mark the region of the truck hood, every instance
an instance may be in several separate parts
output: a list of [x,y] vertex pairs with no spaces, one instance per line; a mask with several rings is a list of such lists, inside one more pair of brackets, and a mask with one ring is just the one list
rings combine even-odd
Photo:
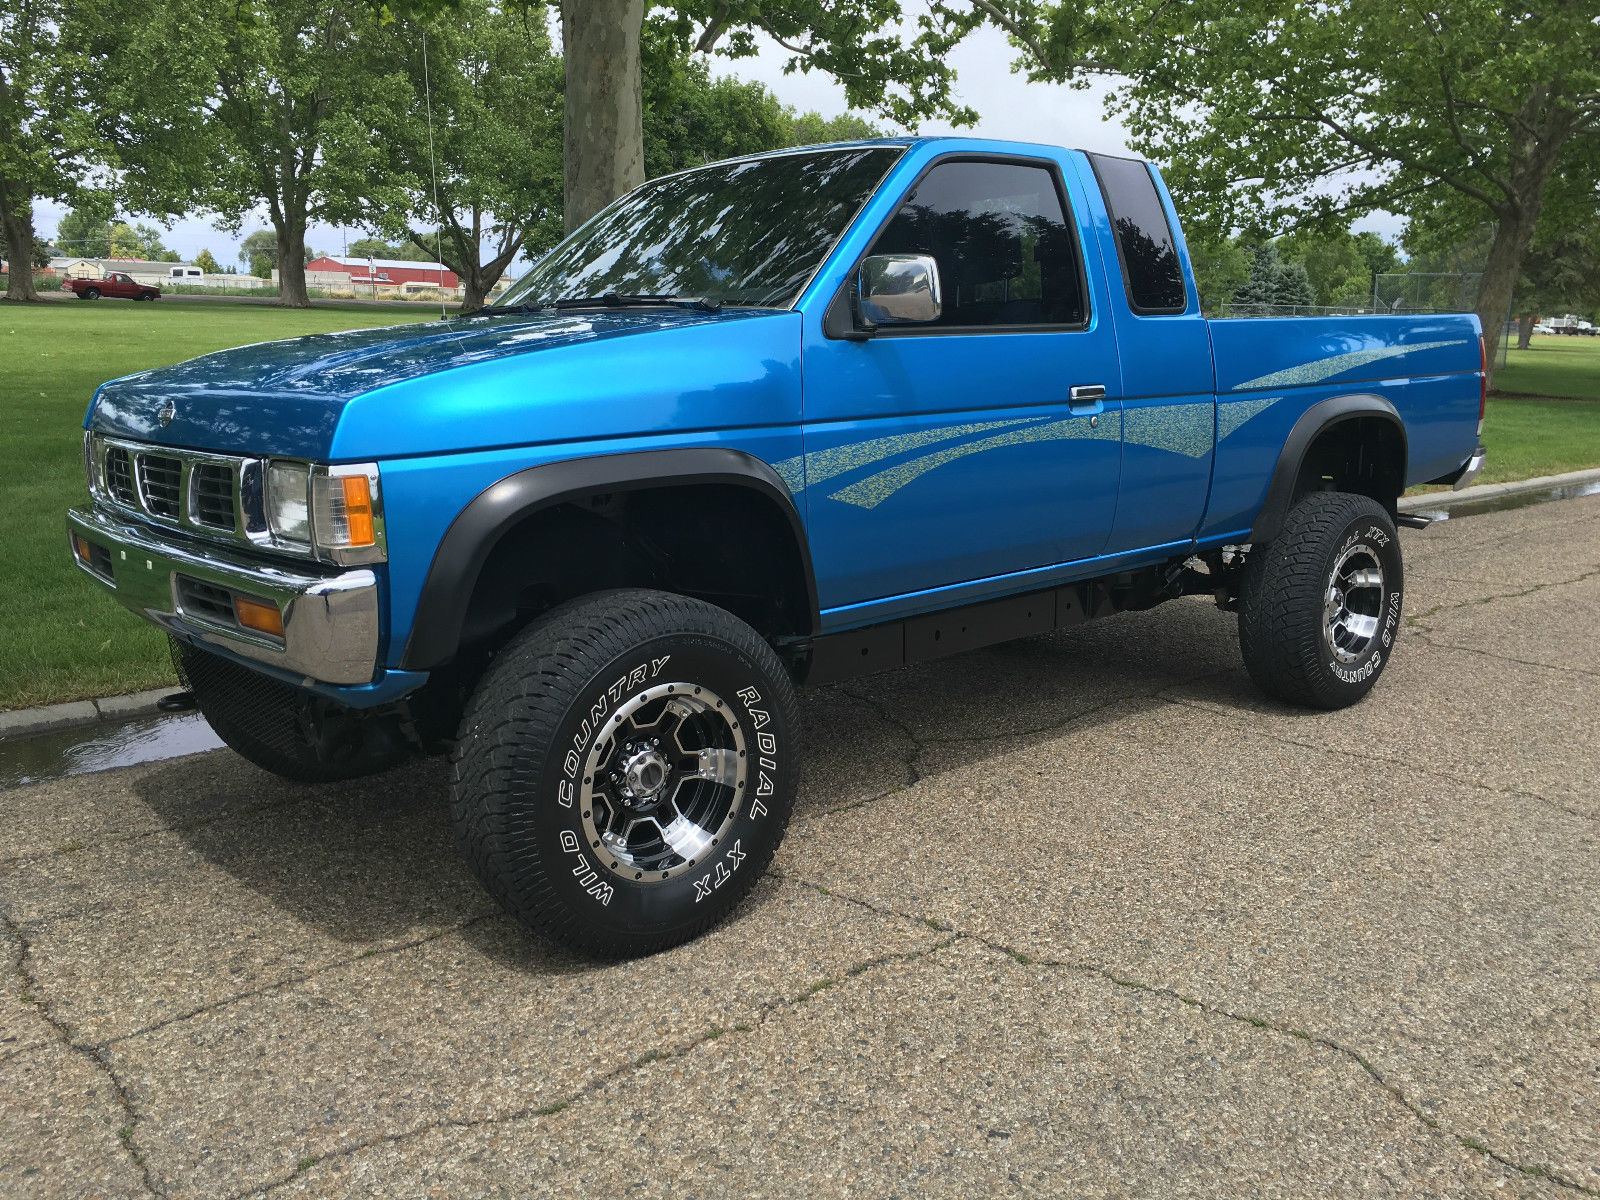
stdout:
[[714,313],[668,308],[585,311],[474,318],[327,333],[237,347],[113,380],[99,388],[87,414],[86,426],[103,433],[177,447],[233,453],[328,458],[342,412],[353,400],[410,381],[581,344],[709,325],[723,325],[778,315],[770,310],[737,309]]

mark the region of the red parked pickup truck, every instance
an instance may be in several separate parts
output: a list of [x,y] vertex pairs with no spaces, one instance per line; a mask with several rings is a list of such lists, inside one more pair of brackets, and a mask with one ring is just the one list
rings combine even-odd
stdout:
[[71,291],[83,300],[96,300],[102,297],[131,299],[137,301],[153,301],[162,294],[159,285],[138,283],[125,273],[115,273],[104,278],[95,279],[81,278],[70,278],[63,281],[62,289]]

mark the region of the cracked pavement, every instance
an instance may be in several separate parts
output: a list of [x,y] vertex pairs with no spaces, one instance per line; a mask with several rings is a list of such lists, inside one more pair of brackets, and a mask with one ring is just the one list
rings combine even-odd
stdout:
[[437,763],[350,785],[304,789],[277,782],[226,751],[12,790],[0,834],[0,1192],[7,1196],[146,1196],[908,1195],[1574,1197],[1600,1192],[1600,496],[1405,530],[1408,618],[1395,660],[1368,701],[1338,714],[1294,711],[1256,695],[1240,667],[1232,618],[1197,599],[806,694],[809,754],[794,823],[772,871],[730,922],[695,944],[641,962],[595,965],[535,942],[496,910],[457,859]]

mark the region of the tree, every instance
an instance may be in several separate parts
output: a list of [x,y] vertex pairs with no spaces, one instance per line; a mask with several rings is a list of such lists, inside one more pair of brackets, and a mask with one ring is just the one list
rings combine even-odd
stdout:
[[1285,260],[1302,264],[1307,274],[1316,305],[1332,307],[1362,306],[1370,302],[1373,290],[1373,274],[1390,272],[1399,262],[1398,251],[1375,233],[1352,234],[1347,228],[1307,226],[1278,239],[1277,245]]
[[1235,304],[1273,306],[1310,305],[1316,300],[1303,263],[1284,261],[1277,245],[1269,242],[1255,248],[1247,279],[1234,296]]
[[1233,297],[1250,276],[1253,257],[1251,250],[1239,242],[1236,238],[1197,227],[1186,231],[1186,240],[1199,294],[1202,311],[1211,314],[1219,313],[1224,303]]
[[363,217],[362,198],[383,193],[394,173],[387,146],[409,94],[408,80],[396,67],[396,32],[366,6],[297,0],[203,0],[181,5],[150,0],[147,18],[131,31],[131,59],[169,63],[159,95],[150,97],[129,72],[107,89],[121,116],[117,132],[128,194],[140,211],[178,212],[198,205],[219,213],[231,229],[264,206],[273,228],[280,304],[307,306],[305,233],[310,221],[351,224]]
[[161,231],[152,226],[142,223],[131,225],[126,222],[115,222],[109,230],[109,252],[105,257],[151,261],[179,261],[176,253],[167,249],[162,242]]
[[245,237],[240,244],[238,257],[241,264],[246,266],[252,276],[269,279],[276,265],[278,249],[277,238],[271,231],[258,230]]
[[401,58],[410,86],[410,98],[389,142],[401,187],[371,198],[380,231],[410,248],[390,256],[442,261],[461,279],[465,308],[477,308],[514,259],[525,250],[540,252],[558,239],[561,227],[561,136],[563,68],[552,54],[543,4],[511,7],[493,0],[462,0],[458,7],[426,28],[402,24]]
[[788,146],[791,117],[767,87],[729,77],[713,77],[705,57],[696,57],[668,32],[653,23],[646,27],[643,86],[643,137],[645,178],[651,178],[722,159]]
[[[1173,183],[1219,227],[1278,232],[1312,219],[1379,210],[1410,211],[1443,201],[1495,226],[1477,303],[1491,355],[1554,171],[1565,162],[1578,170],[1578,138],[1600,118],[1600,30],[1592,3],[1552,0],[1509,6],[1494,0],[1444,0],[1426,5],[1377,0],[1329,0],[1315,5],[1273,0],[1122,0],[1093,8],[1061,2],[1039,17],[1014,21],[1012,33],[1037,77],[1076,78],[1085,72],[1124,73],[1133,81],[1116,92],[1113,108],[1126,119],[1135,145],[1145,154],[1174,164]],[[1591,153],[1583,164],[1592,187],[1599,164]]]
[[843,141],[866,140],[884,137],[883,131],[858,115],[847,113],[829,119],[814,111],[799,114],[789,109],[786,113],[789,127],[785,137],[785,144],[795,146],[815,145]]
[[33,206],[36,199],[70,199],[75,195],[86,172],[103,159],[107,149],[92,125],[93,98],[90,92],[91,33],[96,29],[88,4],[54,0],[19,0],[0,8],[0,230],[3,234],[3,257],[12,265],[7,284],[6,300],[38,301],[31,270],[15,268],[32,261],[34,244]]
[[1533,325],[1540,314],[1556,315],[1568,312],[1591,314],[1600,308],[1600,231],[1592,226],[1587,229],[1563,231],[1536,239],[1525,261],[1513,311],[1518,315],[1518,347],[1524,349],[1530,344]]
[[[698,53],[738,58],[756,53],[759,35],[766,35],[790,54],[787,71],[824,71],[843,85],[849,106],[908,126],[936,114],[956,124],[970,124],[977,115],[955,100],[949,52],[981,23],[1011,21],[1016,9],[1034,13],[1039,0],[933,0],[908,15],[902,0],[803,0],[777,5],[754,0],[561,0],[562,59],[564,71],[564,217],[569,230],[646,179],[643,64],[649,27]],[[460,6],[466,0],[368,0],[377,9],[424,16]]]
[[214,275],[224,273],[221,266],[208,248],[202,248],[194,260],[194,265],[208,275]]
[[95,258],[110,257],[109,232],[115,214],[114,201],[109,193],[101,191],[81,194],[78,204],[60,219],[57,229],[56,243],[67,256]]
[[428,262],[436,261],[433,254],[408,240],[392,244],[380,238],[370,236],[357,239],[348,245],[347,256],[362,258],[406,260]]

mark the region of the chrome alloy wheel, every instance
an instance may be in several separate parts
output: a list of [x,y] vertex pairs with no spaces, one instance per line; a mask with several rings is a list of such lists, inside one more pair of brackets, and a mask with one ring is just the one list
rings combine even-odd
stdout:
[[1379,629],[1385,598],[1385,580],[1381,562],[1371,547],[1358,543],[1347,548],[1337,560],[1329,578],[1324,605],[1324,635],[1337,660],[1347,663],[1357,661],[1367,653]]
[[749,775],[744,734],[731,708],[711,690],[684,681],[655,686],[626,701],[606,722],[584,762],[580,802],[584,836],[602,867],[622,878],[639,883],[659,883],[694,865],[716,846],[743,807]]

